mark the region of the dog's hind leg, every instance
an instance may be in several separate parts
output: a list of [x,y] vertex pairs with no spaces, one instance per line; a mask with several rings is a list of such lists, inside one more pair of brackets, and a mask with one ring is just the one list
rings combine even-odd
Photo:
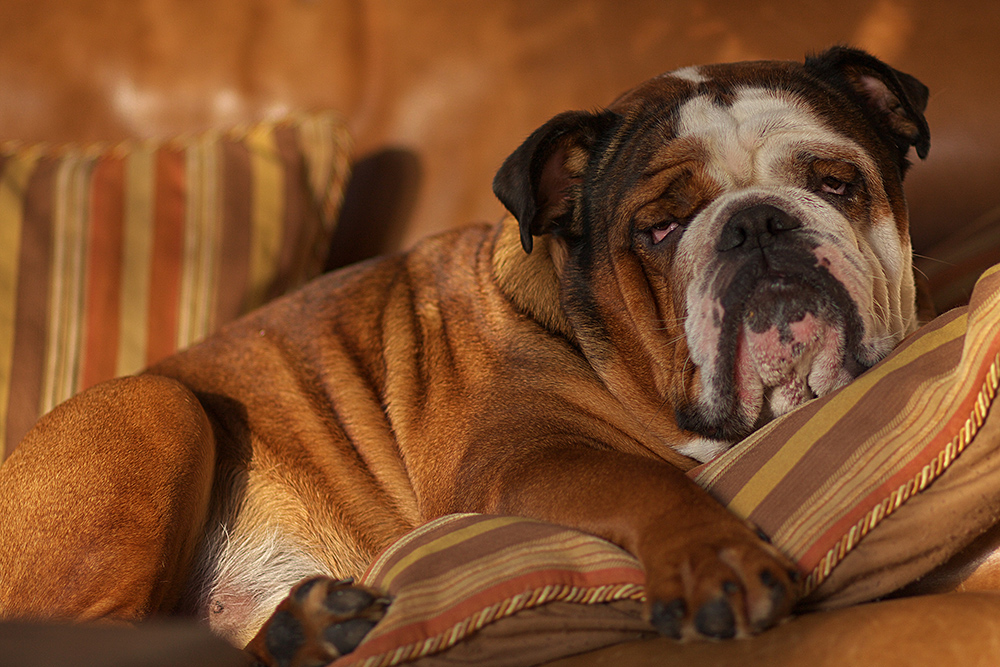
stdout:
[[208,418],[194,395],[176,381],[151,375],[118,379],[95,386],[63,404],[41,419],[0,469],[0,618],[43,618],[87,621],[100,619],[134,621],[158,612],[170,612],[177,606],[192,565],[208,511],[214,467],[214,438]]

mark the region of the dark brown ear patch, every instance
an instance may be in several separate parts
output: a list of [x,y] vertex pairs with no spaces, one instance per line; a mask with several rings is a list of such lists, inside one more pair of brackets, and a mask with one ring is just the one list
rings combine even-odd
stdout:
[[871,121],[898,150],[901,168],[905,170],[907,152],[912,145],[921,159],[928,155],[930,144],[929,129],[924,115],[929,95],[927,87],[912,76],[888,66],[877,58],[863,51],[844,47],[834,47],[819,55],[807,58],[805,64],[806,70],[840,89],[857,102]]
[[537,212],[530,231],[534,235],[548,233],[555,226],[562,224],[562,219],[572,211],[572,204],[577,195],[577,188],[581,182],[589,155],[585,150],[565,138],[544,163],[538,180],[537,193]]
[[930,144],[922,140],[923,129],[916,115],[912,113],[913,109],[904,104],[900,99],[881,78],[864,74],[859,74],[852,80],[855,88],[869,103],[872,109],[882,116],[895,134],[902,137],[911,145],[916,146],[919,157],[925,158]]
[[533,236],[551,233],[571,219],[578,188],[585,174],[592,153],[603,135],[617,122],[618,116],[610,111],[597,112],[571,111],[557,115],[532,133],[505,161],[494,178],[493,187],[495,194],[519,222],[522,245],[526,252],[531,252]]

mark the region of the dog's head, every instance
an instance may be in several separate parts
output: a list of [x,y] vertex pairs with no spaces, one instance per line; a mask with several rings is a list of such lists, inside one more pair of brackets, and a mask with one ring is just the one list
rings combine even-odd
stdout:
[[801,64],[769,61],[687,68],[649,80],[623,95],[605,111],[561,113],[533,133],[505,162],[494,181],[494,192],[517,219],[523,249],[531,254],[536,237],[545,237],[558,274],[560,306],[576,343],[610,388],[632,409],[646,412],[652,429],[660,419],[680,426],[679,450],[703,461],[773,417],[839,387],[885,356],[916,324],[907,213],[902,187],[911,146],[922,159],[929,149],[929,133],[923,114],[928,92],[921,83],[861,51],[837,47]]

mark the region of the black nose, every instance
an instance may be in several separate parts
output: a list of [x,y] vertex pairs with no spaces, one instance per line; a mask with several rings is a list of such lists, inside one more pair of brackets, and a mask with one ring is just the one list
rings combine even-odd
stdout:
[[799,220],[781,209],[768,204],[758,204],[738,211],[725,223],[719,236],[717,247],[718,252],[725,252],[739,248],[763,248],[773,244],[776,236],[780,233],[800,228],[801,224]]

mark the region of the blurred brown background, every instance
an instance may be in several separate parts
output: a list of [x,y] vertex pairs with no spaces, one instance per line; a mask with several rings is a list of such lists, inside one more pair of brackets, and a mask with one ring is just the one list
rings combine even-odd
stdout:
[[356,140],[356,169],[332,263],[408,246],[425,234],[473,221],[494,221],[503,213],[489,186],[501,161],[530,131],[560,110],[600,106],[645,77],[689,64],[755,58],[796,59],[837,42],[863,47],[924,81],[932,90],[928,116],[933,136],[930,159],[912,170],[909,182],[914,245],[919,253],[945,255],[954,239],[995,225],[1000,204],[1000,57],[997,50],[1000,4],[994,1],[843,0],[839,2],[708,0],[491,0],[261,0],[227,1],[144,0],[0,0],[0,140],[67,142],[169,136],[276,117],[297,109],[337,108],[347,117]]

